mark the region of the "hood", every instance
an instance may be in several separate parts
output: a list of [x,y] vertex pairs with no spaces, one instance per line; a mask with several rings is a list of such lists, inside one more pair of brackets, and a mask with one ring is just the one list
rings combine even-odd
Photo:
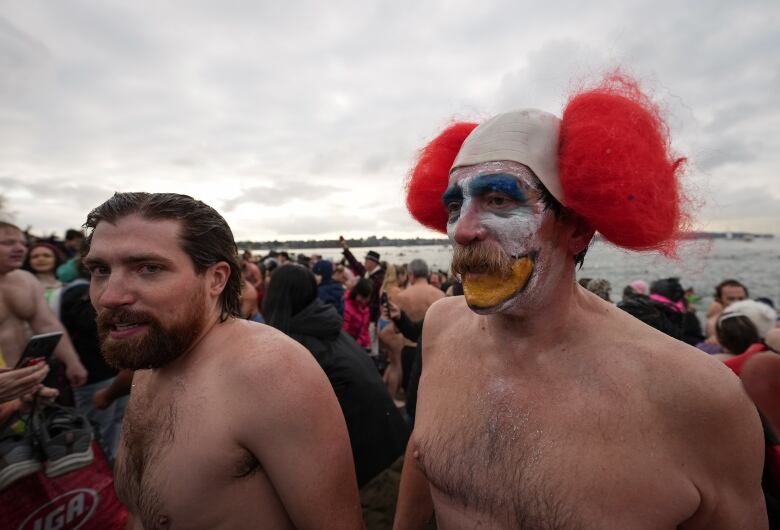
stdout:
[[326,260],[320,260],[316,262],[312,268],[312,272],[322,277],[321,284],[323,284],[331,281],[333,271],[333,267],[332,263]]
[[297,336],[306,336],[329,340],[335,340],[339,335],[342,325],[342,318],[334,306],[328,304],[324,304],[320,299],[316,299],[297,314],[293,316],[290,325],[290,335],[294,337]]

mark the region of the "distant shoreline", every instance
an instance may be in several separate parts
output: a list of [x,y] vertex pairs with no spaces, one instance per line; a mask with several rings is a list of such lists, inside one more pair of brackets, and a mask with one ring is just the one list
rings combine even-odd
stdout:
[[[241,241],[237,242],[238,247],[243,250],[309,249],[314,248],[324,249],[329,248],[340,248],[339,239],[327,239],[325,240],[311,240],[263,241],[259,242],[253,241]],[[348,246],[352,248],[401,246],[447,245],[450,241],[446,238],[392,238],[371,236],[367,238],[347,239]],[[750,241],[757,239],[773,239],[776,235],[744,232],[687,232],[683,238],[691,240],[704,239],[720,239]],[[595,239],[600,239],[598,233]]]

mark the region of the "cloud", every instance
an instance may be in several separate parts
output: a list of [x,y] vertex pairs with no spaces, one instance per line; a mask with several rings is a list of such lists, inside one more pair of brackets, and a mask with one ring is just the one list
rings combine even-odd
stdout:
[[332,237],[334,233],[343,231],[347,228],[364,226],[369,219],[354,215],[347,214],[337,217],[339,218],[307,214],[299,214],[294,213],[277,219],[272,228],[273,233],[283,237],[288,235],[292,238],[299,238],[303,239],[309,235],[313,237]]
[[[692,178],[706,181],[709,193],[749,186],[780,197],[780,181],[775,176],[780,150],[780,32],[775,31],[780,5],[772,1],[681,3],[670,0],[635,0],[584,10],[574,0],[523,5],[507,0],[490,3],[429,1],[410,10],[404,4],[343,2],[332,5],[306,0],[295,5],[237,0],[218,5],[208,1],[99,3],[77,0],[66,3],[15,2],[4,6],[0,32],[0,185],[19,221],[49,232],[82,223],[87,211],[116,190],[183,191],[222,208],[237,234],[251,238],[346,232],[428,234],[403,211],[401,185],[418,149],[453,118],[482,119],[506,109],[531,106],[559,113],[569,91],[613,65],[622,65],[641,79],[668,113],[675,148],[691,158]],[[704,209],[703,221],[717,220],[721,211]]]
[[229,212],[241,205],[250,204],[280,207],[292,201],[322,200],[333,194],[344,190],[336,186],[300,181],[288,181],[269,185],[253,187],[245,189],[237,196],[223,202],[223,209]]

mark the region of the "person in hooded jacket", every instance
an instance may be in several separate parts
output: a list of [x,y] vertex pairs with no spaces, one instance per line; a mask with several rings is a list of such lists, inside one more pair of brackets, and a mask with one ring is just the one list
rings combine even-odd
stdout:
[[650,286],[650,299],[663,305],[667,317],[681,329],[681,336],[676,338],[686,343],[694,346],[704,339],[700,323],[695,314],[689,310],[685,296],[685,292],[678,278],[671,277],[654,281]]
[[271,278],[263,305],[263,313],[268,324],[285,333],[308,349],[323,369],[332,385],[345,417],[351,443],[359,488],[364,485],[394,462],[404,451],[409,434],[407,425],[388,394],[384,384],[371,359],[352,337],[342,330],[342,320],[334,306],[323,303],[318,294],[316,281],[311,271],[302,267],[280,267]]
[[343,316],[344,308],[344,297],[345,289],[340,283],[332,279],[333,273],[333,265],[330,261],[324,260],[319,260],[312,266],[312,270],[318,283],[318,297],[326,304],[330,304],[334,306],[339,314]]

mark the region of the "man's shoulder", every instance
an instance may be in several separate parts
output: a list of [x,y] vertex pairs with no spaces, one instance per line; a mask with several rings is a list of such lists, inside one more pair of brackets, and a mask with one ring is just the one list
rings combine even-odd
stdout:
[[439,329],[446,327],[456,326],[476,315],[467,307],[464,296],[442,297],[431,304],[425,315],[425,325],[426,329]]
[[224,334],[218,341],[226,346],[221,348],[217,362],[229,380],[233,381],[231,385],[254,393],[256,398],[258,392],[272,397],[275,392],[281,395],[303,388],[319,378],[321,370],[310,352],[299,343],[272,327],[254,322],[235,319],[229,327],[220,331]]
[[435,299],[444,298],[445,294],[442,290],[432,285],[428,284],[426,287],[426,294],[431,297]]
[[[722,396],[728,397],[740,392],[739,382],[727,367],[704,352],[656,330],[616,308],[611,307],[595,319],[587,320],[585,329],[578,329],[582,347],[600,357],[599,365],[613,373],[622,380],[629,380],[645,389],[649,398],[661,406],[673,408],[708,406],[708,402],[714,402]],[[599,333],[588,333],[597,328]]]
[[754,419],[755,412],[735,374],[720,361],[705,353],[682,342],[671,339],[667,341],[658,341],[644,346],[643,358],[646,388],[650,398],[671,421],[679,422],[681,428],[691,428],[691,422],[711,421],[713,425],[732,426],[747,417],[748,423]]
[[229,400],[242,404],[241,411],[259,420],[272,418],[284,413],[291,403],[301,407],[317,407],[323,393],[331,392],[329,383],[322,370],[310,352],[297,342],[270,326],[247,321],[238,320],[231,323],[230,328],[220,330],[227,333],[226,347],[219,352],[219,357],[216,361],[223,387],[227,390],[226,395]]
[[297,342],[270,326],[241,319],[233,319],[221,325],[219,341],[225,343],[227,347],[222,349],[228,351],[233,365],[243,368],[248,368],[254,366],[266,369],[272,369],[277,365],[302,356],[306,351]]
[[9,297],[19,303],[28,304],[32,307],[36,307],[39,299],[43,301],[44,291],[43,286],[32,273],[25,270],[17,269],[6,274],[0,281],[0,297],[4,298]]
[[30,272],[22,269],[16,269],[5,274],[2,283],[20,285],[20,284],[29,285],[34,285],[37,281],[36,277]]

